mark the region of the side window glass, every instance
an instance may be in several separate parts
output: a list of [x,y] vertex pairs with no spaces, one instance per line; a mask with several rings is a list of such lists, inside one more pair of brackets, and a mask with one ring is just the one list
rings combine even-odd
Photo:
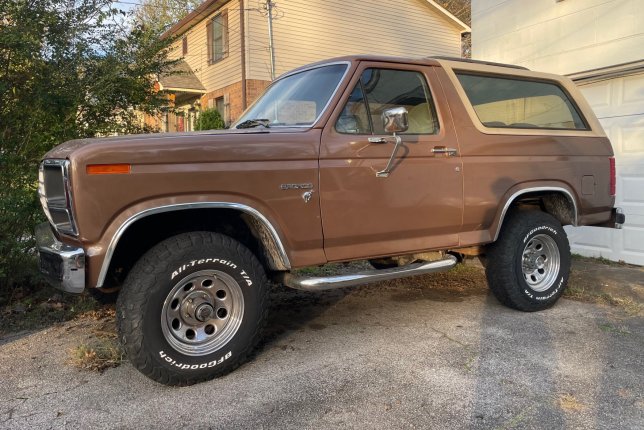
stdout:
[[427,84],[423,75],[419,72],[384,69],[368,69],[363,73],[362,81],[375,134],[385,134],[381,118],[382,112],[387,109],[401,106],[406,108],[409,113],[409,130],[404,134],[434,134],[438,132],[438,122]]
[[457,72],[457,76],[479,119],[484,126],[488,127],[503,128],[581,130],[589,129],[570,97],[555,83],[527,80],[501,76],[487,76]]
[[371,134],[371,127],[369,121],[369,116],[366,105],[360,82],[359,81],[351,94],[341,114],[336,123],[336,129],[339,133],[348,134]]
[[409,129],[405,134],[436,134],[439,128],[435,108],[424,76],[420,72],[385,69],[366,69],[351,94],[335,126],[338,133],[353,134],[385,134],[381,118],[382,112],[387,109],[395,107],[405,107],[409,113]]

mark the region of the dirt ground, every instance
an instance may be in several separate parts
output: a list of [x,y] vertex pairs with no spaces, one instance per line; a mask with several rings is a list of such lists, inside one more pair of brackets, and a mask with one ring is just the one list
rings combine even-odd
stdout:
[[[216,428],[457,428],[641,428],[644,421],[644,268],[575,258],[567,296],[549,311],[527,314],[504,308],[488,293],[482,268],[474,262],[449,272],[315,294],[276,288],[273,295],[272,312],[264,340],[250,362],[226,377],[187,388],[168,388],[152,382],[137,372],[114,349],[114,312],[108,307],[83,313],[72,320],[38,329],[7,332],[0,339],[0,428]],[[92,366],[92,352],[110,361],[106,366]],[[83,366],[103,371],[78,369]]]

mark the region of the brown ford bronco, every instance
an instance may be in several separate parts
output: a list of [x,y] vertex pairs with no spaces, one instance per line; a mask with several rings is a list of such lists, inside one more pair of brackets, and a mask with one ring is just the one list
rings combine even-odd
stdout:
[[[120,338],[132,364],[150,378],[165,384],[186,385],[226,374],[241,364],[255,345],[266,318],[270,279],[293,288],[317,291],[450,269],[465,256],[481,255],[491,290],[501,303],[518,310],[535,311],[551,307],[563,293],[569,275],[570,249],[563,225],[598,225],[620,228],[625,216],[614,208],[615,175],[612,147],[590,108],[570,79],[507,65],[441,58],[411,59],[358,56],[330,60],[298,69],[278,78],[228,131],[143,135],[69,141],[47,153],[40,168],[40,197],[49,221],[36,229],[42,270],[56,287],[76,294],[88,289],[106,298],[118,296],[117,315]],[[369,260],[374,270],[326,277],[299,276],[293,269],[353,260]]]

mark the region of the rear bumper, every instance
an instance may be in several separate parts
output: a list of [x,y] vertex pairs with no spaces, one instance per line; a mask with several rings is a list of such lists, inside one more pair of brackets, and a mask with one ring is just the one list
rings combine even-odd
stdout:
[[611,216],[609,220],[600,224],[595,225],[593,226],[600,227],[605,227],[610,228],[621,229],[625,221],[625,215],[622,209],[618,207],[619,208],[613,208],[611,212]]
[[49,223],[43,223],[36,227],[35,234],[39,255],[39,264],[41,273],[43,273],[50,284],[56,288],[66,292],[78,294],[83,292],[85,288],[85,254],[83,249],[67,245],[59,241],[54,234]]

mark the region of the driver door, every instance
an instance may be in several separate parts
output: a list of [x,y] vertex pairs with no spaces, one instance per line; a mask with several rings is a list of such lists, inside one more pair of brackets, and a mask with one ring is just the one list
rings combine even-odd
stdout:
[[[320,196],[325,255],[329,261],[396,255],[457,246],[463,211],[463,179],[459,147],[444,96],[433,97],[441,88],[432,67],[375,63],[362,63],[326,125],[321,138],[320,171]],[[401,135],[402,145],[397,152],[391,173],[388,177],[377,177],[376,173],[384,169],[394,148],[393,139],[384,132],[381,117],[383,110],[403,106],[409,111],[409,129]]]

